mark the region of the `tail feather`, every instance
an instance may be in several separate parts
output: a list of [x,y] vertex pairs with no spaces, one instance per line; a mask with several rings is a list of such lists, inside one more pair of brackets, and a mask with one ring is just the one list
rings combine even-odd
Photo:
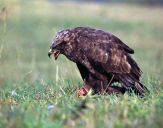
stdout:
[[149,93],[149,89],[148,91],[147,87],[145,87],[142,83],[138,82],[135,82],[135,88],[138,92],[138,94],[143,95],[146,93]]
[[129,92],[135,91],[133,92],[138,95],[143,96],[146,94],[144,93],[149,93],[149,91],[143,84],[139,82],[140,81],[136,79],[130,74],[131,75],[121,76],[123,75],[119,76],[119,78],[121,82],[123,87],[125,87],[128,91]]

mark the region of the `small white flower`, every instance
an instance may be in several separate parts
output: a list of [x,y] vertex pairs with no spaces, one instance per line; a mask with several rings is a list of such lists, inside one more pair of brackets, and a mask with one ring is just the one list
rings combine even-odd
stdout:
[[50,111],[54,110],[55,106],[53,105],[48,105],[48,110]]
[[11,96],[17,96],[18,95],[14,89],[12,92],[11,90]]

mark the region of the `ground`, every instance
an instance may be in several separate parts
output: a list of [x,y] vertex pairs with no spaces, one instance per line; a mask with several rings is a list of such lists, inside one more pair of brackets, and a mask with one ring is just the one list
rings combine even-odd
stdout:
[[[17,1],[15,0],[11,2],[0,1],[0,9],[2,9],[0,16],[0,102],[0,127],[4,127],[8,128],[15,127],[19,128],[36,127],[40,128],[63,127],[84,127],[88,128],[99,127],[139,127],[158,128],[163,126],[163,108],[163,83],[162,79],[163,71],[163,35],[163,18],[162,16],[163,8],[158,6],[145,6],[118,4],[105,5],[92,3],[88,4],[80,3],[49,3],[45,1],[30,2]],[[123,40],[126,44],[135,49],[134,57],[144,72],[141,82],[148,87],[151,92],[150,95],[140,98],[134,95],[114,96],[107,95],[99,96],[98,95],[78,98],[75,93],[78,88],[82,86],[82,80],[78,71],[75,65],[63,56],[59,57],[58,61],[48,58],[47,53],[53,37],[56,32],[62,29],[78,26],[88,26],[109,31],[113,33]],[[7,19],[4,17],[7,13]],[[6,7],[6,9],[1,8]]]

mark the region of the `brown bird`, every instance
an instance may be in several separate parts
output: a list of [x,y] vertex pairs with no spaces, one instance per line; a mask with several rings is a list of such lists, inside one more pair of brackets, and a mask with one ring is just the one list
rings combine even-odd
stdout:
[[[136,62],[132,59],[130,54],[134,54],[134,50],[129,47],[125,44],[118,38],[112,34],[104,31],[91,28],[87,27],[78,27],[76,28],[63,30],[59,32],[54,39],[50,48],[49,53],[48,52],[49,58],[53,54],[56,60],[60,54],[62,54],[72,61],[76,63],[81,75],[84,82],[84,87],[78,90],[78,96],[86,95],[91,87],[95,93],[103,94],[104,92],[108,92],[109,94],[116,93],[124,93],[125,91],[129,91],[133,90],[137,94],[143,96],[148,90],[144,85],[140,83],[140,79],[142,72]],[[121,83],[121,87],[117,86],[111,86],[116,82]]]

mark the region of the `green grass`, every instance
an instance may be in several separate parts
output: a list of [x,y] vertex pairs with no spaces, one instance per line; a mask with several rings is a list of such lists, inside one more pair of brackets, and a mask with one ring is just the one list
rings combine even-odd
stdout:
[[[163,108],[163,83],[162,79],[163,71],[163,35],[163,18],[162,16],[163,8],[159,7],[117,4],[105,5],[102,4],[98,5],[92,3],[88,4],[62,3],[49,3],[45,1],[28,2],[18,0],[8,1],[0,1],[0,9],[6,7],[7,13],[1,10],[0,17],[0,127],[5,128],[33,128],[70,127],[84,127],[89,128],[94,127],[98,128],[113,127],[117,128],[121,127],[160,128],[163,126]],[[47,55],[51,42],[52,38],[58,30],[77,26],[90,26],[112,32],[123,40],[126,44],[135,49],[135,55],[133,56],[143,70],[142,83],[146,85],[152,93],[141,99],[134,95],[130,96],[126,94],[123,96],[109,96],[111,95],[100,96],[96,95],[83,98],[76,97],[76,89],[82,86],[82,81],[79,72],[75,65],[63,56],[59,57],[58,62],[53,59],[49,59]],[[49,105],[54,105],[54,108],[50,110],[48,108]],[[85,104],[85,109],[80,105]],[[7,14],[7,19],[5,18]]]

